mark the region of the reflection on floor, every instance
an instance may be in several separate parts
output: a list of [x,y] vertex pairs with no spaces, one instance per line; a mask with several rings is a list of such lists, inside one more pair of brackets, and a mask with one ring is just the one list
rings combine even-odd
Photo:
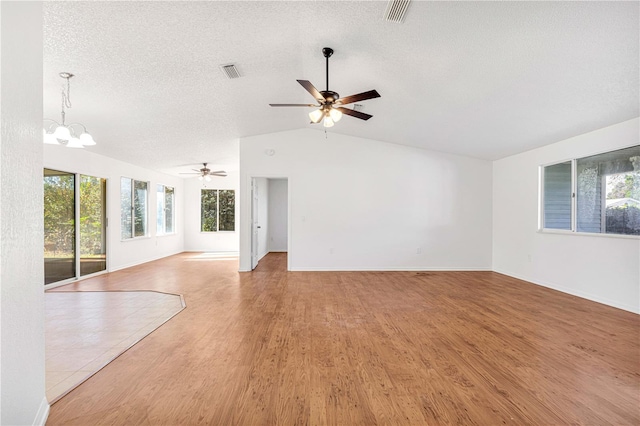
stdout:
[[123,291],[121,292],[46,292],[46,395],[49,402],[54,402],[99,370],[122,353],[183,309],[185,305],[181,296],[150,291]]

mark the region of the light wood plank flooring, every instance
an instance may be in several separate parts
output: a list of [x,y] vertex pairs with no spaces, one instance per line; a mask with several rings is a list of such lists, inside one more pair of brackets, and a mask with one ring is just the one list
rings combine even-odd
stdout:
[[188,308],[52,406],[48,425],[194,425],[273,425],[478,424],[483,425],[640,424],[640,316],[490,272],[286,272],[286,255],[268,254],[253,273],[237,273],[237,260],[223,260],[187,253],[83,281],[70,289],[99,290],[147,289],[183,294]]
[[45,343],[46,363],[45,370],[46,394],[48,401],[54,402],[70,390],[85,380],[183,309],[183,304],[180,295],[144,291],[92,292],[50,291],[45,293]]

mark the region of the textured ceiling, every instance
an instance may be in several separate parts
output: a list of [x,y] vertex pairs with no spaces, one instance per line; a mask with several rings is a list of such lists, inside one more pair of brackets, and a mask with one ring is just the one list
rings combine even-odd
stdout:
[[[233,2],[44,2],[44,117],[59,118],[61,82],[59,71],[73,71],[71,99],[73,103],[66,120],[85,123],[98,143],[91,151],[153,169],[175,173],[205,161],[232,171],[238,165],[237,138],[307,127],[309,108],[269,108],[268,103],[306,103],[314,101],[295,80],[305,78],[324,90],[324,59],[320,50],[326,45],[336,50],[330,62],[330,88],[344,96],[376,88],[383,97],[363,102],[363,111],[375,116],[367,122],[346,117],[327,132],[333,132],[488,159],[500,158],[639,116],[639,2],[412,2],[403,25],[382,20],[387,2]],[[235,62],[243,77],[227,80],[218,65]]]

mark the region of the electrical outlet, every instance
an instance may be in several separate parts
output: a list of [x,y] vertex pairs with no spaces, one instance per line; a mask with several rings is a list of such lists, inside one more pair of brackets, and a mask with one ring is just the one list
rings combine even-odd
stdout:
[[329,254],[334,254],[334,249],[332,248],[329,249]]
[[422,251],[421,247],[418,247],[416,251],[416,254],[421,254],[422,252]]

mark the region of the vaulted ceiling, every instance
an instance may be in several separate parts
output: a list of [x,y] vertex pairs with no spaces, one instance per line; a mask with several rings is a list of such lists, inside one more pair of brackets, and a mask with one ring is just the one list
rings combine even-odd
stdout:
[[[363,102],[363,111],[374,116],[368,122],[346,117],[327,131],[390,142],[494,160],[639,116],[639,2],[411,2],[403,24],[383,20],[387,2],[314,1],[288,2],[237,1],[229,2],[86,2],[44,2],[44,109],[46,118],[59,118],[62,70],[76,74],[71,83],[72,107],[66,120],[85,123],[98,143],[91,151],[153,169],[176,173],[204,161],[230,169],[238,166],[237,138],[307,127],[323,130],[319,125],[310,125],[306,108],[269,108],[268,103],[308,103],[314,100],[295,80],[305,78],[324,90],[325,70],[321,47],[333,47],[329,88],[345,96],[376,88],[383,97]],[[220,71],[220,64],[236,63],[242,78],[230,80]]]

